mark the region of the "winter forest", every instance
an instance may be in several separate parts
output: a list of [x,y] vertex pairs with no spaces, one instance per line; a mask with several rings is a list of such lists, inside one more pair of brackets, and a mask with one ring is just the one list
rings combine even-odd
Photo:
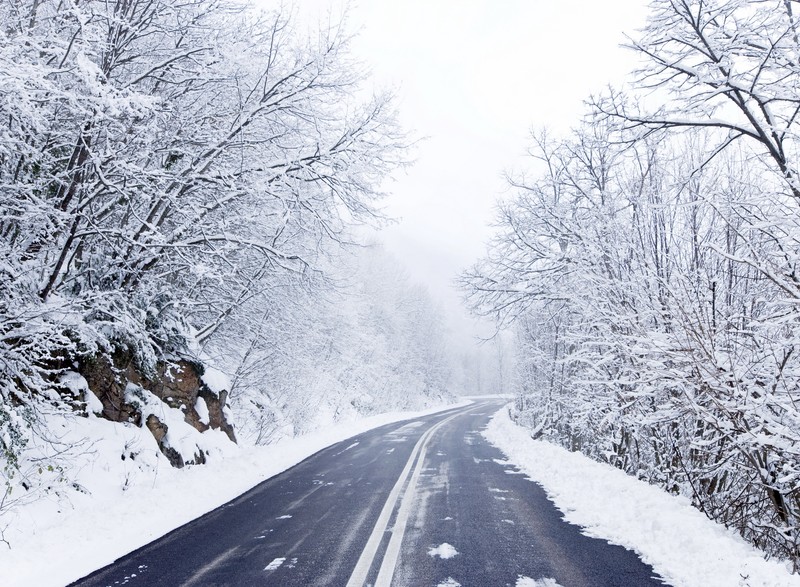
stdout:
[[800,556],[800,273],[800,4],[795,0],[654,0],[645,26],[627,40],[642,64],[623,85],[587,98],[585,114],[563,137],[542,129],[532,134],[526,167],[509,172],[485,256],[453,280],[470,311],[496,325],[495,350],[478,359],[453,341],[442,306],[375,238],[375,231],[394,221],[382,208],[394,175],[412,165],[418,136],[400,125],[393,93],[377,89],[350,50],[353,34],[346,17],[308,26],[289,6],[267,11],[232,0],[5,0],[0,3],[0,547],[16,509],[40,499],[63,500],[88,491],[82,479],[96,445],[146,479],[162,462],[177,468],[223,460],[233,445],[266,445],[360,416],[443,405],[469,393],[513,393],[512,417],[532,434],[607,463],[671,493],[687,496],[708,517],[734,529],[768,555],[799,562]]
[[497,233],[486,257],[461,277],[471,308],[515,329],[519,363],[519,387],[514,404],[518,419],[538,435],[607,462],[668,491],[688,495],[699,510],[739,532],[769,554],[797,561],[800,529],[800,406],[798,402],[800,314],[800,184],[798,154],[800,102],[800,4],[793,1],[653,1],[646,29],[629,43],[643,61],[627,88],[590,98],[586,116],[570,136],[555,138],[541,131],[532,139],[530,172],[510,178],[517,194],[500,204]]
[[241,442],[263,444],[277,437],[299,434],[354,411],[362,414],[427,405],[447,399],[449,370],[439,309],[422,288],[411,282],[396,261],[360,236],[359,228],[388,222],[380,209],[380,184],[388,173],[406,163],[410,141],[395,122],[391,95],[370,93],[360,68],[348,55],[349,38],[341,23],[307,33],[293,24],[290,11],[262,12],[228,1],[125,0],[105,1],[16,0],[0,3],[0,199],[0,441],[2,464],[0,513],[41,493],[78,489],[71,477],[87,445],[62,432],[67,428],[92,439],[87,420],[101,418],[149,429],[173,465],[204,462],[221,439],[209,440],[209,426]]

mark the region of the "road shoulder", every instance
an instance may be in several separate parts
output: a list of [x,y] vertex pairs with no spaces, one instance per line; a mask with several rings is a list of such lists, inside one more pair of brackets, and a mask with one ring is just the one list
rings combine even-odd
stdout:
[[503,452],[510,463],[517,467],[534,482],[540,485],[568,521],[582,527],[585,534],[606,540],[633,550],[660,575],[675,586],[696,587],[800,587],[800,576],[791,574],[783,562],[763,560],[762,555],[732,531],[710,520],[692,506],[688,499],[668,494],[660,489],[638,480],[608,465],[596,462],[578,453],[573,453],[545,441],[531,439],[527,431],[513,423],[509,417],[507,408],[502,408],[491,420],[484,434],[487,440]]

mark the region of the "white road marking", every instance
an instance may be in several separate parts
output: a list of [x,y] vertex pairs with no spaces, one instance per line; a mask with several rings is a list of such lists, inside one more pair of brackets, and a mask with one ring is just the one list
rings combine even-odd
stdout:
[[288,515],[283,515],[276,518],[277,519],[279,520],[284,519],[288,519],[292,518],[292,515],[290,515],[286,514]]
[[416,496],[418,481],[423,466],[428,445],[434,434],[447,423],[462,414],[457,413],[440,422],[429,430],[423,435],[424,441],[421,447],[414,472],[403,495],[392,532],[391,538],[387,547],[374,587],[390,587],[398,559],[403,538],[413,502]]
[[451,577],[448,577],[447,579],[437,585],[437,587],[462,587],[461,584]]
[[282,557],[280,558],[276,558],[269,563],[264,569],[264,571],[272,571],[276,570],[286,561],[286,557]]
[[[413,498],[416,492],[416,484],[423,466],[424,454],[430,439],[442,426],[463,413],[459,412],[439,422],[426,431],[416,443],[403,470],[387,499],[364,549],[350,577],[346,587],[363,587],[385,532],[402,490],[414,467],[413,475],[404,493],[392,531],[392,535],[381,565],[374,587],[390,587]],[[414,428],[423,423],[414,423]]]

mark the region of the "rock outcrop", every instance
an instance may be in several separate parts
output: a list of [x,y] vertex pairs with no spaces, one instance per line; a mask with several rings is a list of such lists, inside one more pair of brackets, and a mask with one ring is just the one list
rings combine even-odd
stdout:
[[112,355],[100,354],[79,362],[77,369],[102,404],[102,417],[115,422],[127,422],[146,427],[153,435],[161,451],[175,467],[181,467],[187,464],[201,464],[205,462],[205,453],[199,445],[190,459],[169,443],[169,423],[162,420],[147,401],[138,401],[137,397],[145,395],[140,390],[144,390],[171,408],[178,410],[182,413],[184,422],[201,433],[211,429],[223,431],[231,441],[236,442],[233,426],[229,421],[225,410],[228,391],[211,389],[203,380],[205,368],[201,363],[185,359],[157,364],[153,372],[145,374],[135,364],[132,353],[117,350]]

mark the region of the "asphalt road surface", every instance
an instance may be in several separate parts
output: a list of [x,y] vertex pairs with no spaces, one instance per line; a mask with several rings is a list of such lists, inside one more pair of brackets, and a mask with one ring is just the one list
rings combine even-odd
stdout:
[[578,527],[565,522],[540,487],[503,461],[503,455],[479,434],[502,401],[482,401],[474,405],[414,420],[384,426],[324,450],[221,507],[73,584],[81,586],[252,586],[309,587],[315,586],[374,587],[497,587],[522,585],[581,587],[664,585],[632,551],[582,535]]

